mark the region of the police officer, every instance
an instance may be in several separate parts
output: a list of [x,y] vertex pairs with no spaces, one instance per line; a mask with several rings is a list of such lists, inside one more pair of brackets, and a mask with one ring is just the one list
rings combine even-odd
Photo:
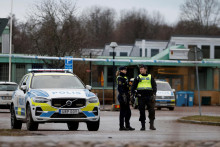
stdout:
[[145,107],[147,104],[147,107],[149,114],[148,116],[150,121],[150,129],[152,130],[156,130],[155,126],[154,128],[155,112],[155,108],[154,110],[155,104],[155,99],[157,88],[157,87],[156,83],[154,79],[151,75],[147,73],[147,66],[143,65],[141,65],[139,66],[140,70],[140,73],[134,80],[131,91],[132,93],[132,99],[134,99],[135,91],[137,91],[138,101],[138,105],[140,113],[140,116],[139,121],[141,121],[141,126],[142,124],[141,131],[144,131],[145,129],[145,119],[146,121]]
[[[118,96],[118,100],[120,104],[120,111],[119,122],[120,126],[119,130],[121,131],[136,130],[130,126],[130,122],[131,112],[129,103],[130,99],[129,92],[129,87],[128,78],[126,77],[127,69],[127,68],[123,66],[121,67],[120,67],[118,72],[116,74],[117,78],[118,90],[119,94]],[[124,127],[124,123],[125,121],[125,125]]]

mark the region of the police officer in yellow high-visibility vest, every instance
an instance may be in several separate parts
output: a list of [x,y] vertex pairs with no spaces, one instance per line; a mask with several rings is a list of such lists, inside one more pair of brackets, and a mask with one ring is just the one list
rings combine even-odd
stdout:
[[140,116],[139,121],[141,121],[141,126],[142,124],[141,131],[147,130],[145,128],[146,119],[145,108],[146,104],[149,114],[148,116],[150,121],[150,129],[152,130],[156,130],[155,126],[154,128],[155,112],[155,108],[154,110],[155,104],[155,98],[157,90],[157,86],[155,81],[153,77],[149,74],[147,72],[147,66],[143,65],[141,65],[139,66],[140,70],[140,75],[137,76],[134,80],[131,91],[132,95],[132,99],[133,97],[134,99],[135,91],[137,91],[138,103],[139,110],[140,112]]

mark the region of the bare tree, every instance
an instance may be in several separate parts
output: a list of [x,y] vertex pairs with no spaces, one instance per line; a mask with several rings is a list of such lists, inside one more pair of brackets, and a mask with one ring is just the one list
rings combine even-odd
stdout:
[[[28,28],[28,32],[33,44],[32,49],[33,49],[32,53],[35,53],[41,55],[56,56],[60,57],[67,56],[79,56],[79,52],[83,45],[84,35],[84,30],[81,25],[80,21],[78,19],[75,15],[76,6],[69,1],[62,1],[44,0],[39,4],[35,4],[33,9],[29,14]],[[44,61],[49,67],[54,68],[63,67],[65,63],[58,61],[53,61],[47,62],[46,60]]]
[[217,0],[185,0],[185,2],[180,6],[181,14],[181,20],[184,21],[190,21],[195,23],[198,25],[203,26],[207,28],[210,26],[218,26],[220,23],[220,2]]
[[83,15],[82,16],[81,15],[84,26],[84,27],[86,31],[87,41],[87,48],[102,47],[108,42],[112,41],[113,37],[113,34],[115,26],[115,12],[114,10],[109,8],[96,7],[92,7],[88,10],[84,11]]
[[121,13],[120,19],[117,23],[117,26],[115,32],[115,37],[118,43],[127,43],[131,44],[134,43],[135,39],[139,39],[146,38],[148,30],[150,29],[149,25],[150,23],[150,19],[146,10],[142,9],[141,10],[137,10],[123,11]]

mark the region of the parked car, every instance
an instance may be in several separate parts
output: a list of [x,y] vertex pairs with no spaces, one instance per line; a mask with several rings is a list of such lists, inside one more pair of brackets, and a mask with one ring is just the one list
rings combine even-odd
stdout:
[[173,109],[174,111],[175,103],[175,94],[174,96],[175,89],[171,89],[171,87],[169,83],[165,81],[156,81],[157,87],[156,99],[156,103],[155,107],[159,110],[162,108],[167,108],[172,111]]
[[9,109],[12,101],[12,96],[15,90],[17,89],[18,85],[14,82],[0,82],[0,108],[5,109],[3,108]]
[[96,131],[99,129],[100,119],[100,105],[98,97],[94,93],[90,92],[91,86],[83,84],[81,80],[73,73],[66,72],[66,70],[46,69],[42,69],[38,70],[37,69],[33,70],[29,70],[32,72],[25,75],[22,79],[18,87],[13,96],[13,101],[11,105],[11,129],[21,129],[22,123],[26,123],[27,129],[31,131],[38,130],[39,123],[66,123],[69,130],[77,130],[80,122],[85,122],[89,131]]

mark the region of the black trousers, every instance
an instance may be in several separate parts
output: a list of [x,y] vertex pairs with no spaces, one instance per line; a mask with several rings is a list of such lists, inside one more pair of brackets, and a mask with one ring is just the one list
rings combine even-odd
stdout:
[[138,97],[138,105],[140,113],[140,116],[139,121],[142,121],[140,122],[145,123],[146,117],[145,110],[145,106],[147,106],[148,113],[149,113],[148,117],[150,121],[153,121],[155,118],[155,101],[152,101],[151,97],[149,96],[140,96],[142,97]]
[[124,103],[124,101],[122,101],[120,94],[118,97],[120,105],[120,109],[119,122],[120,127],[124,127],[124,125],[125,123],[125,127],[130,127],[131,110],[130,107],[129,102],[129,100],[127,104]]

